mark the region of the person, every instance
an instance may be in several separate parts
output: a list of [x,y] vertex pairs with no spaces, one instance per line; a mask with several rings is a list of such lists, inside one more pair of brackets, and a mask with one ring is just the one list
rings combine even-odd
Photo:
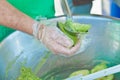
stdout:
[[0,41],[1,41],[7,36],[16,30],[19,30],[34,36],[38,39],[45,44],[46,47],[50,49],[53,53],[60,54],[69,55],[74,54],[78,50],[80,46],[80,42],[78,42],[74,47],[72,41],[72,40],[67,37],[67,36],[63,34],[59,31],[57,31],[57,29],[53,27],[48,27],[50,26],[36,21],[35,22],[35,18],[40,15],[44,16],[48,18],[50,18],[54,17],[55,10],[54,9],[54,0],[0,0],[0,33]]

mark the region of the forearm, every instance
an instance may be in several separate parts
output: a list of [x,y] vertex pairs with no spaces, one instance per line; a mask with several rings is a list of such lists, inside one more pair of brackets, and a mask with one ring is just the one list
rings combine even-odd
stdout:
[[32,34],[32,26],[34,22],[34,20],[25,14],[19,11],[11,5],[5,0],[0,0],[0,24],[5,26],[19,30],[25,32],[29,34]]

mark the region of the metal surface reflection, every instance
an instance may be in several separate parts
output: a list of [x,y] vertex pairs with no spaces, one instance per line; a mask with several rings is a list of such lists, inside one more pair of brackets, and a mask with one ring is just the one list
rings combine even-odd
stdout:
[[[120,32],[119,34],[120,30],[120,20],[98,16],[73,16],[73,20],[76,22],[91,24],[92,26],[89,33],[86,37],[89,43],[89,46],[88,44],[86,48],[84,43],[82,47],[86,49],[80,53],[75,55],[71,57],[67,57],[51,54],[45,47],[45,46],[33,37],[29,35],[22,32],[17,31],[12,34],[3,41],[0,46],[0,70],[1,68],[0,75],[0,80],[11,80],[9,79],[15,80],[16,78],[19,74],[19,70],[22,64],[23,64],[28,67],[31,67],[34,72],[39,76],[42,77],[46,77],[43,79],[48,80],[51,76],[55,76],[64,78],[68,77],[69,73],[75,70],[80,69],[86,69],[84,68],[90,69],[95,65],[100,62],[105,61],[108,63],[108,66],[113,66],[117,64],[120,64]],[[59,21],[65,21],[66,19],[66,17],[58,17],[50,20]],[[120,74],[116,74],[118,75],[115,75],[115,80],[119,80],[119,78]],[[89,41],[90,39],[90,43]]]

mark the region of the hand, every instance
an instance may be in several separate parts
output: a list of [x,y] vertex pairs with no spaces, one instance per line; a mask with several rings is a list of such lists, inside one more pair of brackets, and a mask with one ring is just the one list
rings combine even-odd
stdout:
[[[74,46],[73,45],[73,41],[62,33],[58,28],[53,25],[51,25],[55,27],[51,27],[50,24],[49,25],[47,25],[46,26],[46,22],[48,24],[48,22],[47,20],[43,23],[38,24],[38,27],[36,28],[34,27],[33,29],[34,33],[33,33],[35,37],[36,37],[41,41],[42,41],[47,48],[48,48],[55,54],[68,55],[68,56],[72,55],[78,50],[80,46],[80,42],[78,42],[78,44]],[[49,23],[51,23],[51,24],[54,23],[54,22],[49,22]]]

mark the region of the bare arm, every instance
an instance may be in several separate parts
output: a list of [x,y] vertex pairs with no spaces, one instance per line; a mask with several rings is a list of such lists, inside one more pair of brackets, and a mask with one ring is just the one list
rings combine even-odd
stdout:
[[[34,20],[28,16],[21,12],[16,9],[5,0],[0,0],[0,24],[2,24],[2,25],[10,27],[15,29],[20,30],[29,34],[33,34],[31,33],[34,32],[36,33],[33,35],[45,44],[47,48],[49,48],[52,52],[57,54],[59,53],[67,55],[73,54],[79,49],[80,45],[80,43],[79,43],[75,46],[69,49],[68,47],[70,46],[70,47],[72,46],[72,42],[68,37],[63,35],[64,34],[61,34],[53,28],[48,27],[41,24],[38,24],[40,25],[33,27],[39,30],[37,30],[33,29],[32,31],[32,25],[34,24]],[[36,35],[37,33],[37,36],[35,36]]]
[[32,26],[34,22],[34,20],[25,14],[19,11],[11,5],[5,0],[0,0],[0,24],[5,26],[19,30],[20,30],[29,34],[32,34]]

